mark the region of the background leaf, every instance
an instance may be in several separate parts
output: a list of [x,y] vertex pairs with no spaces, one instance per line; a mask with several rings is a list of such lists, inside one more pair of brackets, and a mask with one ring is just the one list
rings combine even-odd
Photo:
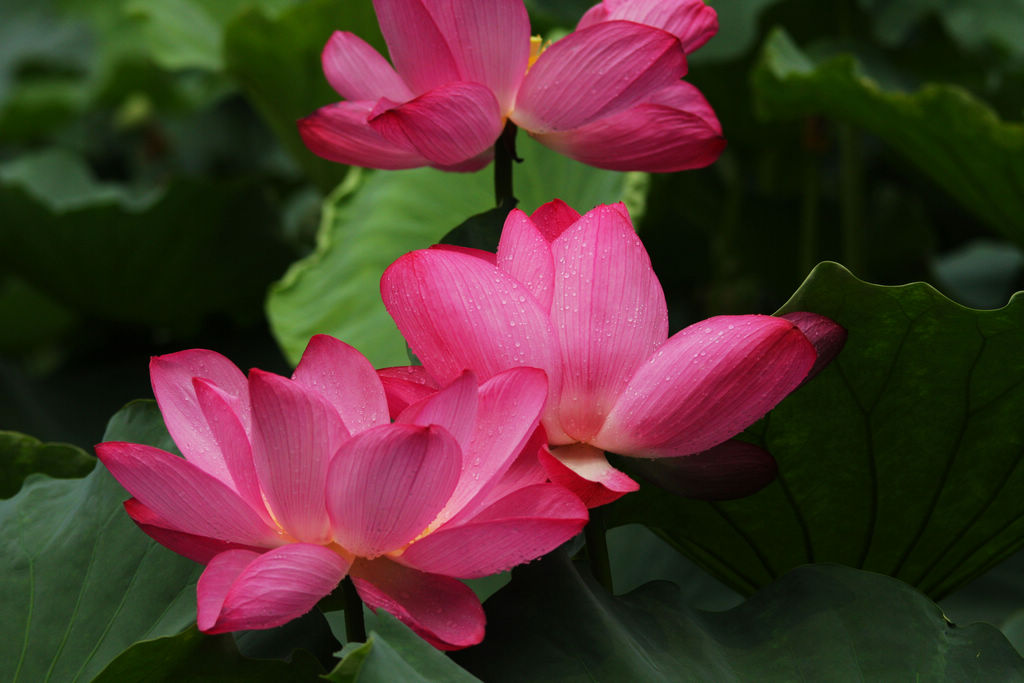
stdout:
[[1024,662],[996,629],[984,623],[963,628],[950,625],[932,602],[899,580],[838,566],[816,565],[795,569],[736,608],[718,613],[693,611],[681,598],[677,587],[667,582],[650,583],[623,597],[612,598],[587,575],[578,573],[564,554],[558,553],[514,571],[513,582],[487,603],[488,635],[482,645],[454,654],[455,660],[486,681],[722,681],[865,680],[1006,680],[1024,675]]
[[[353,193],[354,184],[342,186],[326,201],[316,252],[295,264],[271,290],[266,308],[274,334],[291,362],[297,362],[311,335],[327,332],[356,347],[378,367],[408,364],[405,343],[381,303],[378,284],[383,270],[405,252],[432,245],[465,219],[486,210],[493,203],[491,167],[474,174],[454,174],[426,168],[403,171],[368,173],[366,181]],[[642,214],[645,178],[642,174],[623,174],[587,167],[544,148],[527,137],[520,136],[519,153],[526,161],[516,168],[516,194],[520,201],[519,207],[528,212],[557,196],[582,212],[599,203],[609,203],[628,198],[635,218]]]
[[[738,501],[707,503],[678,498],[650,487],[624,498],[609,511],[617,522],[643,522],[736,589],[749,593],[794,567],[807,562],[836,562],[896,576],[938,599],[1024,546],[1024,501],[1017,493],[1024,485],[1024,419],[1024,298],[1016,295],[1005,309],[978,312],[956,305],[924,283],[889,288],[863,283],[837,264],[820,264],[781,312],[804,310],[827,315],[849,330],[849,340],[840,355],[821,374],[788,397],[766,419],[749,430],[749,438],[773,453],[779,464],[779,479],[755,495]],[[628,470],[628,458],[618,460]]]
[[[261,290],[285,263],[283,246],[274,233],[276,216],[259,187],[243,182],[214,183],[182,180],[162,192],[137,193],[118,183],[98,183],[81,160],[68,152],[50,149],[0,166],[0,209],[8,227],[0,230],[0,264],[71,309],[108,320],[177,328],[193,326],[214,312],[245,316],[258,312]],[[12,228],[17,225],[32,226],[32,230]]]
[[[129,496],[100,464],[85,479],[58,480],[32,475],[17,495],[0,503],[0,604],[4,605],[5,618],[0,622],[0,679],[13,682],[88,681],[123,650],[138,640],[177,633],[195,620],[194,584],[199,572],[198,565],[159,546],[133,525],[120,504]],[[132,402],[110,420],[105,440],[125,440],[165,447],[171,445],[154,401]]]
[[259,9],[252,9],[228,25],[224,38],[225,61],[229,72],[276,134],[279,141],[322,191],[328,192],[344,177],[347,167],[321,159],[307,150],[299,135],[295,122],[319,108],[342,99],[328,84],[321,70],[320,55],[333,30],[351,31],[386,53],[370,0],[309,0],[272,17]]
[[77,478],[87,475],[96,464],[95,458],[76,447],[69,444],[55,443],[43,443],[33,437],[9,431],[0,431],[0,498],[9,498],[19,490],[25,477],[33,473],[42,473],[54,478]]
[[291,662],[268,660],[247,659],[240,654],[231,635],[205,636],[193,626],[177,635],[139,642],[114,659],[91,683],[155,683],[206,680],[228,683],[276,683],[282,681],[301,683],[321,681],[322,668],[308,652],[297,651]]
[[927,85],[912,95],[885,91],[860,73],[855,59],[847,54],[816,64],[798,48],[783,29],[775,29],[764,43],[761,61],[752,76],[757,106],[762,115],[774,119],[822,114],[834,120],[854,124],[878,136],[996,230],[1019,244],[1024,244],[1024,125],[1001,121],[993,110],[961,88],[948,85]]
[[453,662],[446,655],[427,643],[386,611],[380,611],[371,616],[368,623],[369,635],[365,644],[352,643],[345,648],[342,661],[326,678],[337,683],[390,683],[397,681],[412,683],[471,683],[478,680]]

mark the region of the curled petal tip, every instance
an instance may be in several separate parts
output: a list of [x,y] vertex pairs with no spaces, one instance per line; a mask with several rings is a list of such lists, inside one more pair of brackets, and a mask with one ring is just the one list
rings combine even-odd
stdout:
[[804,334],[814,347],[817,357],[815,362],[804,381],[805,383],[815,376],[839,354],[846,342],[848,335],[847,330],[826,316],[811,312],[800,311],[785,314],[780,317],[792,323]]

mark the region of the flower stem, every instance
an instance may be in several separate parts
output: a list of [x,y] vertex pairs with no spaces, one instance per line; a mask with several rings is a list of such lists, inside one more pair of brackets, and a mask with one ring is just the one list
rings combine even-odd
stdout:
[[588,558],[592,573],[598,581],[609,593],[613,593],[612,575],[606,537],[606,523],[603,508],[593,508],[589,511],[590,519],[584,529],[584,533]]
[[513,189],[513,162],[522,162],[516,153],[515,140],[518,127],[509,119],[495,144],[494,163],[494,185],[496,206],[500,207],[505,206],[514,207],[517,202]]
[[344,613],[347,638],[348,642],[365,642],[367,638],[363,613],[363,603],[350,577],[346,576],[341,583],[345,601]]

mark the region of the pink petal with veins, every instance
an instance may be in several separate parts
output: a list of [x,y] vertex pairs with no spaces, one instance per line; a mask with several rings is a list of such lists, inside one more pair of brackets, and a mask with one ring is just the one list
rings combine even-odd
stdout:
[[585,444],[574,444],[550,449],[542,449],[539,454],[540,461],[552,482],[566,488],[579,497],[587,508],[594,508],[614,501],[626,494],[639,489],[639,485],[627,475],[611,466],[601,450]]
[[390,417],[394,419],[410,405],[417,402],[438,391],[439,387],[437,383],[422,366],[401,366],[381,369],[377,371],[386,395]]
[[[420,250],[401,257],[386,270],[381,280],[381,293],[386,307],[414,353],[430,374],[442,383],[450,382],[465,369],[472,369],[481,381],[509,368],[522,366],[541,368],[547,373],[550,387],[560,387],[561,374],[549,316],[522,284],[480,259],[446,250]],[[546,428],[558,430],[557,423],[549,427],[546,421]]]
[[306,146],[316,155],[338,163],[392,170],[413,168],[429,165],[430,161],[420,154],[409,143],[397,144],[383,137],[369,125],[368,119],[375,106],[376,101],[344,101],[322,107],[313,113],[297,122],[299,132]]
[[650,93],[679,80],[687,72],[685,55],[676,37],[663,30],[629,22],[605,22],[577,31],[556,42],[543,53],[527,74],[518,93],[515,110],[511,116],[517,125],[533,133],[540,133],[577,128],[597,119],[626,109]]
[[461,79],[448,37],[444,35],[433,14],[433,6],[421,0],[374,0],[373,5],[395,69],[412,91],[418,94]]
[[548,242],[552,242],[563,232],[580,218],[580,214],[560,199],[555,199],[538,207],[530,217],[537,228]]
[[283,542],[277,531],[264,522],[260,515],[224,483],[188,461],[151,446],[120,442],[106,442],[96,446],[96,454],[115,478],[145,507],[183,532],[252,546],[273,547]]
[[478,515],[460,524],[446,525],[410,545],[396,561],[424,571],[462,578],[478,578],[507,570],[516,565],[533,560],[553,550],[580,532],[588,519],[587,507],[572,492],[560,486],[545,483],[517,490],[483,510]]
[[576,129],[533,135],[544,145],[589,165],[619,171],[643,170],[649,172],[671,172],[704,167],[716,161],[726,145],[720,126],[713,112],[697,89],[681,81],[617,114],[602,118]]
[[714,9],[706,5],[700,0],[606,0],[587,11],[577,26],[578,30],[603,21],[626,20],[660,28],[678,37],[686,53],[691,53],[706,43],[718,30],[717,14]]
[[371,364],[358,350],[328,335],[317,335],[311,338],[293,375],[295,381],[319,393],[336,408],[348,432],[354,434],[369,428],[390,422],[384,389],[378,376]]
[[173,524],[165,520],[134,498],[130,498],[123,503],[126,512],[142,531],[168,549],[201,564],[207,564],[214,556],[228,550],[243,549],[259,553],[266,549],[187,533],[175,529]]
[[544,310],[550,310],[554,287],[554,265],[549,242],[526,213],[514,208],[505,220],[496,255],[496,265],[503,271],[523,284]]
[[197,625],[201,631],[212,634],[243,630],[271,628],[282,625],[310,611],[319,600],[331,592],[346,574],[349,563],[333,551],[319,545],[294,543],[260,554],[245,550],[229,550],[212,558],[197,585]]
[[430,4],[430,12],[450,48],[462,81],[475,82],[487,86],[495,95],[503,115],[510,111],[519,85],[526,71],[530,52],[530,25],[525,6],[521,0],[488,0],[484,2],[449,0]]
[[368,121],[371,128],[398,147],[414,149],[433,164],[449,166],[459,164],[486,152],[495,143],[504,125],[500,109],[493,93],[486,86],[469,82],[455,82],[430,90],[414,99],[400,104],[382,98],[371,113]]
[[382,97],[397,101],[405,101],[413,98],[414,94],[383,56],[361,38],[349,32],[335,31],[327,43],[322,53],[322,64],[325,76],[330,84],[344,99],[354,101],[375,101]]
[[434,646],[444,650],[454,650],[477,644],[484,638],[485,615],[478,599],[471,589],[457,579],[423,572],[400,565],[384,557],[371,561],[357,559],[349,572],[362,600],[373,610],[385,609]]
[[498,374],[484,382],[479,388],[479,404],[473,433],[468,446],[464,448],[464,466],[458,485],[451,498],[431,527],[435,527],[454,517],[472,514],[482,506],[490,491],[496,487],[521,450],[536,431],[548,393],[546,375],[537,368],[513,368]]
[[249,426],[248,394],[244,375],[230,360],[213,351],[194,349],[151,358],[150,373],[153,390],[168,430],[182,454],[195,465],[229,485],[232,479],[227,465],[196,398],[192,380],[195,376],[206,379],[226,392],[241,399],[239,403],[239,417],[247,431]]
[[401,548],[423,532],[448,500],[457,483],[462,466],[462,454],[457,442],[443,427],[394,424],[377,427],[358,434],[346,443],[331,464],[327,482],[327,507],[335,541],[359,557],[373,558]]
[[772,316],[747,315],[714,317],[687,327],[672,337],[639,367],[608,417],[602,430],[591,443],[607,451],[642,457],[659,457],[697,453],[725,441],[760,418],[800,384],[814,363],[816,356],[814,348],[798,328],[788,321]]
[[[605,419],[637,367],[667,338],[668,318],[664,295],[646,252],[622,207],[600,206],[583,216],[550,244],[555,270],[551,320],[560,344],[562,363],[562,387],[558,409],[561,426],[573,441],[588,442],[600,431]],[[551,439],[554,444],[567,443]]]
[[348,435],[340,417],[332,405],[319,394],[292,380],[255,369],[249,375],[254,419],[253,454],[258,477],[268,505],[283,528],[298,540],[309,543],[327,543],[330,539],[330,525],[325,508],[324,490],[329,462]]
[[[202,411],[214,440],[224,460],[231,480],[226,482],[270,525],[275,525],[266,510],[253,462],[251,443],[240,417],[243,412],[241,400],[222,390],[208,380],[195,377],[192,381],[197,403]],[[250,406],[246,405],[243,411],[248,412]]]

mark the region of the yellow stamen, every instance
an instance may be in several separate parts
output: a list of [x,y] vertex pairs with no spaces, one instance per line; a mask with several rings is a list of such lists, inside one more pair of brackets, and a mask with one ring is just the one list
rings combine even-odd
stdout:
[[541,36],[531,36],[530,41],[530,54],[527,67],[527,72],[531,68],[544,51],[550,44],[549,42],[545,44]]

